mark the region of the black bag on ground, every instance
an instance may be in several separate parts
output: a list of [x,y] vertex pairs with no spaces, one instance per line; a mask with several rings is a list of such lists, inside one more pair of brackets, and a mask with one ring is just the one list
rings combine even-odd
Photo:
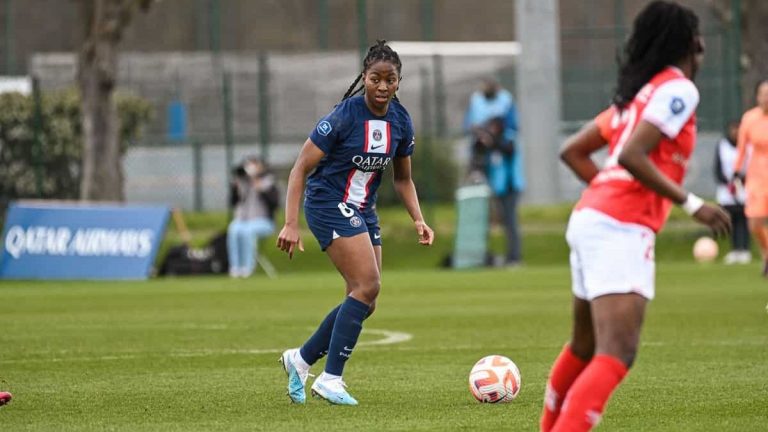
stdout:
[[158,271],[158,275],[163,276],[205,274],[218,274],[228,272],[229,266],[226,243],[227,239],[226,232],[218,234],[209,241],[207,245],[201,248],[190,247],[186,245],[180,245],[170,248],[163,261]]

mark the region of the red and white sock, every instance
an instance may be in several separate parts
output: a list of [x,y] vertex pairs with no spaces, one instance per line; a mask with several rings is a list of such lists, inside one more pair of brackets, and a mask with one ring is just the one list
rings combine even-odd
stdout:
[[543,432],[549,432],[554,425],[559,415],[564,398],[573,383],[590,362],[585,361],[574,355],[568,344],[566,344],[553,365],[547,385],[544,398],[544,405],[540,422],[540,430]]
[[627,374],[628,370],[624,363],[617,358],[609,355],[600,354],[595,356],[584,370],[578,377],[568,392],[557,420],[551,432],[587,432],[599,423],[606,404],[613,392]]

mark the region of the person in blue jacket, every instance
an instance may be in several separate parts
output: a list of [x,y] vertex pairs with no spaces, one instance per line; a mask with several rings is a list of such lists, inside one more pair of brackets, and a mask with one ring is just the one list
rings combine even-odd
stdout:
[[506,236],[505,266],[515,266],[521,262],[521,239],[518,218],[518,203],[525,184],[523,170],[521,148],[517,143],[518,132],[517,109],[511,93],[502,87],[495,79],[484,79],[481,88],[471,95],[464,123],[465,130],[470,134],[472,142],[472,156],[469,168],[483,172],[501,210]]

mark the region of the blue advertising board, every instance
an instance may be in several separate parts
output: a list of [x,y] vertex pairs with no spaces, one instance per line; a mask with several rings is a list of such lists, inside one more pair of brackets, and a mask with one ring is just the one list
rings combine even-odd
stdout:
[[142,279],[148,277],[166,228],[170,209],[164,206],[106,205],[35,201],[13,203],[8,210],[2,237],[2,253],[0,257],[0,278],[9,279]]

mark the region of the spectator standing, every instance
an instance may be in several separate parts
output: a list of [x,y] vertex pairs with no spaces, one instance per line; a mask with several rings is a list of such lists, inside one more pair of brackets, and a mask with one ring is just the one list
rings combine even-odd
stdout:
[[464,128],[472,137],[472,152],[470,170],[479,170],[483,172],[502,212],[502,216],[506,237],[506,246],[505,265],[514,266],[521,262],[521,239],[518,220],[518,205],[519,197],[524,188],[524,177],[522,167],[522,155],[516,141],[518,132],[517,111],[512,94],[501,86],[495,79],[483,79],[481,89],[471,95],[464,122]]
[[715,178],[717,183],[716,192],[716,201],[730,214],[732,223],[731,250],[724,258],[725,264],[746,264],[751,261],[750,242],[750,236],[744,211],[744,206],[746,194],[739,181],[733,181],[734,175],[734,165],[737,154],[737,141],[739,126],[739,121],[733,121],[728,124],[726,135],[718,142],[715,152]]

